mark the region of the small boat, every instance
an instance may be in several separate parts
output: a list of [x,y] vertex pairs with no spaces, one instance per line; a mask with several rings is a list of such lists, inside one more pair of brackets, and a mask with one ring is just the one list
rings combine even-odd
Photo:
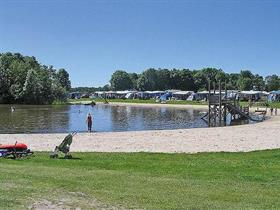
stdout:
[[84,105],[89,105],[93,106],[96,105],[96,102],[92,101],[90,102],[86,102],[81,104]]

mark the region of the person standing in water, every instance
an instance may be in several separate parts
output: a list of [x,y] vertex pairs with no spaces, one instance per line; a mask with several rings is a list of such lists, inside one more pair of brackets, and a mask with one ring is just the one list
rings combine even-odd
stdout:
[[14,112],[15,111],[15,107],[13,106],[11,106],[11,111]]
[[87,117],[87,120],[86,120],[88,127],[88,132],[92,132],[92,117],[90,113],[89,113]]
[[271,117],[273,114],[273,107],[270,107]]

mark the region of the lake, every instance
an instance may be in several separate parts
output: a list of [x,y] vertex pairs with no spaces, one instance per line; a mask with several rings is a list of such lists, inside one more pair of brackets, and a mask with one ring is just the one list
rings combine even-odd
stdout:
[[83,132],[87,131],[86,117],[89,112],[93,115],[93,130],[98,132],[117,131],[129,131],[152,130],[171,129],[194,128],[208,127],[207,123],[200,119],[205,114],[205,111],[194,109],[187,109],[171,107],[133,106],[123,106],[99,104],[95,106],[77,105],[69,105],[47,106],[43,105],[39,106],[34,105],[15,105],[15,110],[13,113],[10,109],[11,105],[0,105],[0,133],[62,133],[74,131]]

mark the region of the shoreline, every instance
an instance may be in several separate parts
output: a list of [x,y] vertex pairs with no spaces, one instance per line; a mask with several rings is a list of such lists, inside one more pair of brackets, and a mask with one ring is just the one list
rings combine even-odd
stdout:
[[[202,110],[208,109],[208,105],[202,104],[201,105],[197,104],[176,104],[158,103],[138,103],[120,102],[110,102],[107,104],[102,103],[104,102],[96,102],[97,105],[114,106],[126,106],[147,107],[163,107],[180,108],[187,108],[200,109],[204,109]],[[70,102],[69,105],[83,105],[83,103],[87,103],[90,101],[79,101],[78,103],[76,102]]]
[[[199,128],[188,129],[166,130],[135,131],[117,132],[78,133],[74,138],[71,147],[71,152],[126,152],[124,153],[139,152],[166,153],[189,153],[212,152],[245,152],[280,148],[280,116],[274,116],[269,119],[260,123],[223,127]],[[0,144],[12,144],[16,141],[27,144],[29,148],[35,151],[53,151],[56,145],[59,145],[67,134],[59,133],[55,134],[0,134]]]

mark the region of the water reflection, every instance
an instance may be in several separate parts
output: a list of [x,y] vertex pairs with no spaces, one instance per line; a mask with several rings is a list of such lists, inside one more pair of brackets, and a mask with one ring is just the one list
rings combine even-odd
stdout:
[[46,133],[69,132],[73,131],[84,132],[87,130],[86,119],[88,112],[93,116],[93,129],[98,132],[109,131],[127,131],[142,130],[192,128],[203,127],[207,127],[207,123],[199,118],[204,115],[200,110],[175,108],[169,107],[146,107],[124,106],[99,105],[93,106],[77,105],[55,106],[38,106],[16,105],[14,112],[11,112],[10,105],[0,105],[0,133]]
[[3,133],[45,133],[50,131],[55,132],[61,132],[61,130],[66,130],[69,126],[69,115],[68,115],[70,108],[69,106],[34,106],[22,105],[14,106],[16,111],[11,112],[10,106],[4,105],[0,105],[0,132]]

